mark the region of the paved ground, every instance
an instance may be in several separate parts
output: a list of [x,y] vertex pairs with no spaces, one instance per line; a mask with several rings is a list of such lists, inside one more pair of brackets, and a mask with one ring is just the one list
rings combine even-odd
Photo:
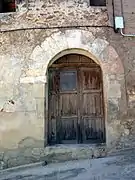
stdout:
[[0,180],[135,180],[135,149],[134,151],[132,150],[116,156],[98,159],[87,160],[73,161],[62,163],[52,164],[45,166],[39,166],[31,168],[24,169],[22,170],[18,170],[11,172],[0,173]]

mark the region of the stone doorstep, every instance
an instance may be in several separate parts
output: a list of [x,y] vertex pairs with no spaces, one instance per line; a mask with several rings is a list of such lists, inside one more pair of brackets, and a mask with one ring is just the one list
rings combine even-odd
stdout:
[[[86,159],[101,158],[107,156],[107,150],[105,145],[98,146],[94,145],[58,145],[54,146],[48,146],[44,148],[28,148],[23,150],[21,149],[20,153],[16,153],[20,155],[16,157],[14,156],[12,156],[14,150],[7,152],[8,156],[9,157],[5,157],[6,160],[0,161],[0,165],[4,167],[2,168],[1,166],[1,170],[0,172],[4,172],[3,171],[2,169],[6,169],[10,171],[16,169],[26,168],[30,166],[30,167],[35,166],[43,165],[45,163],[43,162],[52,163],[61,162],[75,160]],[[7,156],[6,154],[5,152],[5,156]]]
[[78,145],[63,145],[49,146],[45,148],[49,153],[46,155],[50,158],[49,161],[51,160],[52,161],[62,161],[78,159],[84,159],[89,158],[89,159],[93,158],[97,158],[106,156],[106,147],[103,145],[99,146],[93,145],[82,145],[76,144]]

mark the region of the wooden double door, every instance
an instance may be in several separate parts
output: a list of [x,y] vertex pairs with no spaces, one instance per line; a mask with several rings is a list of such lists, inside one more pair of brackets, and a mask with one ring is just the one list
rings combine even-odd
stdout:
[[73,65],[69,66],[61,66],[57,65],[49,69],[49,103],[48,138],[48,144],[62,144],[69,143],[67,144],[84,143],[101,143],[105,141],[105,128],[103,100],[103,94],[102,75],[101,70],[99,66],[93,66],[87,67],[89,66],[82,67],[82,64],[75,67]]

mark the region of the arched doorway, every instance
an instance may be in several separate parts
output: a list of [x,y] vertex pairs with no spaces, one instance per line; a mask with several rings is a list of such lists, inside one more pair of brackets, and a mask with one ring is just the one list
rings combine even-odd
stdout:
[[48,114],[49,114],[48,121],[48,144],[60,144],[91,143],[101,143],[105,142],[105,126],[103,88],[102,71],[99,65],[89,58],[85,56],[76,54],[70,54],[64,56],[60,58],[51,65],[48,69],[48,95],[49,93],[48,101],[48,105],[49,109]]

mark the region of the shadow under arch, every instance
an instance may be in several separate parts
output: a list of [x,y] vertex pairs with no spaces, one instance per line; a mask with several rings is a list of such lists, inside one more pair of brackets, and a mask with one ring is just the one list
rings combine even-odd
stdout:
[[101,67],[101,71],[102,69],[100,61],[93,55],[93,54],[86,50],[78,48],[70,48],[72,49],[67,49],[60,52],[53,57],[48,64],[48,66],[46,70],[46,76],[47,74],[48,68],[56,61],[60,58],[66,55],[73,54],[83,55],[91,59],[97,64]]

